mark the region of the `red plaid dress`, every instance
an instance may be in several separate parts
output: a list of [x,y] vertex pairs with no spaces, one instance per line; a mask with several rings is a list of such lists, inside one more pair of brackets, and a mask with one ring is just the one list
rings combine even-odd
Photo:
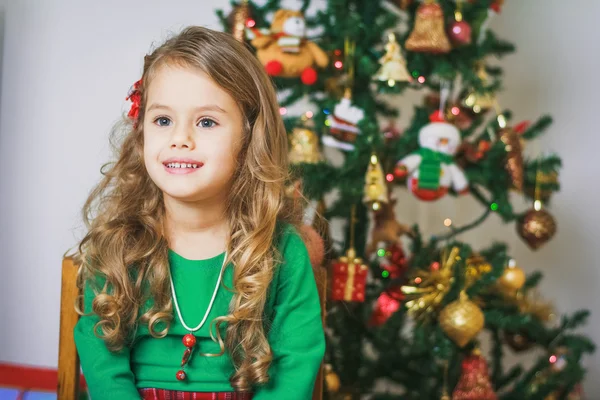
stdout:
[[234,392],[190,392],[149,388],[139,390],[143,400],[252,400],[252,393]]

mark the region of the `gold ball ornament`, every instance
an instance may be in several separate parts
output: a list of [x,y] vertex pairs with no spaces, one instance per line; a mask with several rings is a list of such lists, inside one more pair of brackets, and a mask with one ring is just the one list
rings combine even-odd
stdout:
[[469,300],[465,292],[461,292],[459,299],[449,304],[440,312],[439,319],[440,326],[447,336],[455,342],[459,347],[463,347],[476,337],[479,332],[484,328],[484,315],[480,308],[473,302]]
[[503,273],[498,280],[498,284],[501,289],[512,292],[521,289],[525,283],[526,279],[526,276],[523,270],[517,266],[510,266],[505,269]]
[[325,374],[326,387],[328,392],[337,392],[340,390],[341,384],[339,377],[333,370],[332,366],[330,364],[326,364],[325,367],[326,376]]
[[295,127],[289,137],[290,149],[288,157],[291,164],[308,163],[314,164],[323,160],[323,157],[320,151],[319,140],[318,136],[313,130],[301,127]]
[[543,209],[529,209],[519,221],[517,225],[517,233],[521,236],[531,249],[536,250],[546,243],[555,235],[557,227],[554,219],[550,213]]

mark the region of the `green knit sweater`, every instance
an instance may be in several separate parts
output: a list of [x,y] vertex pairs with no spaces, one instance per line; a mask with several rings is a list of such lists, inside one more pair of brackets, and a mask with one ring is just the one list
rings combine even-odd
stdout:
[[[139,399],[138,388],[157,388],[186,391],[209,392],[233,391],[229,379],[235,369],[227,352],[219,357],[201,357],[196,352],[219,353],[219,346],[210,339],[209,329],[214,318],[227,314],[233,293],[220,286],[212,309],[204,326],[196,332],[197,342],[194,354],[186,368],[187,379],[180,382],[176,378],[185,348],[181,338],[187,333],[175,312],[167,337],[158,339],[150,336],[146,326],[140,326],[131,345],[116,353],[108,350],[103,340],[94,335],[93,328],[99,318],[94,314],[81,317],[74,330],[74,337],[92,400],[115,399]],[[278,248],[284,260],[275,270],[265,310],[267,335],[273,354],[273,361],[269,370],[270,382],[254,388],[254,400],[272,399],[299,400],[310,400],[317,373],[325,351],[325,342],[318,294],[314,276],[305,245],[294,227],[286,226],[278,239]],[[196,327],[203,317],[213,292],[224,254],[202,260],[189,260],[169,250],[170,267],[181,312],[188,326]],[[94,293],[87,282],[84,297],[85,312],[90,314]],[[227,287],[232,288],[233,267],[228,264],[223,276],[223,282]],[[212,325],[213,335],[216,328]]]

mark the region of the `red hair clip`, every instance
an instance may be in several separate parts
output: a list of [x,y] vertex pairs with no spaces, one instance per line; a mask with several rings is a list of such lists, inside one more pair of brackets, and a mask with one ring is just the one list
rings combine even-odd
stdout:
[[140,88],[142,80],[140,79],[133,84],[126,99],[127,100],[132,102],[131,107],[129,111],[128,116],[134,123],[134,127],[138,126],[137,125],[140,107],[141,101],[141,93]]

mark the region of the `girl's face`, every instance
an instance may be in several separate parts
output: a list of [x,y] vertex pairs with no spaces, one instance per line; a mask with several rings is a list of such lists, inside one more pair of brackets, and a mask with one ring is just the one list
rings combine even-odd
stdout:
[[183,201],[197,201],[224,197],[230,187],[242,138],[243,116],[235,100],[204,73],[196,69],[166,65],[160,67],[148,87],[145,115],[143,123],[144,141],[144,162],[150,177],[163,192],[164,196]]

